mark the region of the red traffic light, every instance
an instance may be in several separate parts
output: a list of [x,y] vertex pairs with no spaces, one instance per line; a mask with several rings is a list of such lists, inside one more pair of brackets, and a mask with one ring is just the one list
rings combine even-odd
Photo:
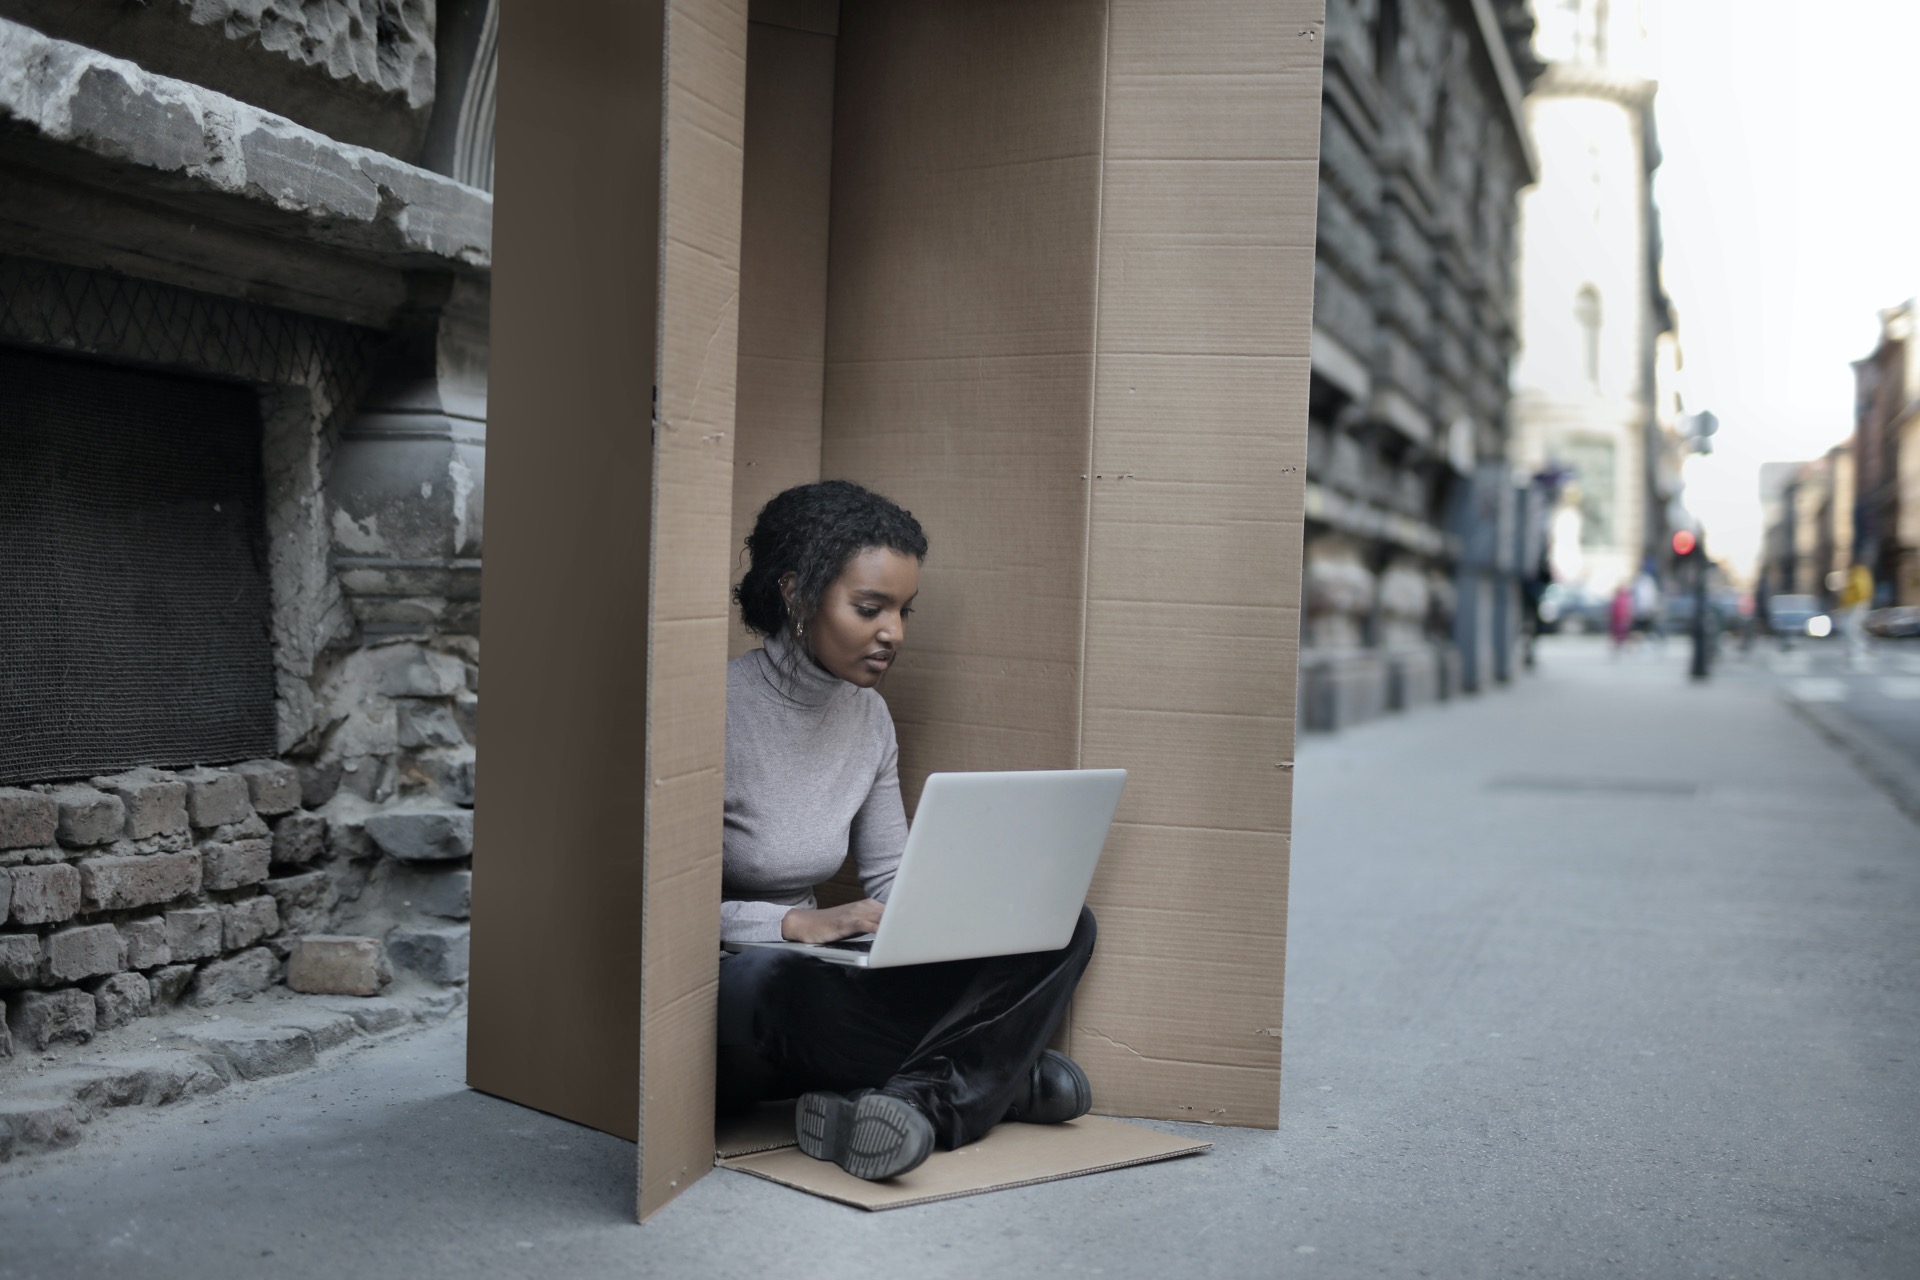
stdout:
[[1672,547],[1676,556],[1685,557],[1690,555],[1696,550],[1697,540],[1693,532],[1685,529],[1674,531],[1672,538]]

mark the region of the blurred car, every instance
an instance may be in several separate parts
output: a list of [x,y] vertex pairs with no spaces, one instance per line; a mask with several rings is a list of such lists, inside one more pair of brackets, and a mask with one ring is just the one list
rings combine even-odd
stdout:
[[1544,589],[1538,606],[1539,628],[1542,633],[1582,634],[1588,632],[1605,632],[1608,627],[1608,601],[1590,595],[1579,588],[1554,582]]
[[1868,614],[1864,623],[1865,629],[1871,634],[1886,638],[1920,638],[1920,606],[1902,606],[1875,610]]
[[1766,613],[1767,626],[1772,633],[1783,638],[1806,636],[1822,637],[1831,633],[1832,623],[1816,596],[1800,594],[1780,594],[1768,597]]

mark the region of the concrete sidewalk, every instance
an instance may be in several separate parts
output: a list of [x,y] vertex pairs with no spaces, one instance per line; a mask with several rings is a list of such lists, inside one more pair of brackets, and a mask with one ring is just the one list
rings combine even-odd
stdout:
[[1515,689],[1304,743],[1299,756],[1282,1131],[1204,1131],[1220,1145],[1205,1157],[871,1216],[723,1171],[705,1178],[645,1228],[631,1226],[632,1147],[462,1089],[460,1019],[321,1069],[114,1121],[79,1149],[0,1169],[0,1277],[675,1276],[1383,1275],[1908,1276],[1920,1274],[1920,930],[1920,832],[1768,690],[1750,683],[1687,684],[1682,654],[1611,661],[1595,644],[1543,645],[1541,672]]

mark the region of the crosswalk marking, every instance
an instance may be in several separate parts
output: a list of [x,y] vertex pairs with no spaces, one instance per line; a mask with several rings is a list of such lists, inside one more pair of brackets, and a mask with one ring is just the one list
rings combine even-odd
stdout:
[[1920,676],[1890,676],[1880,678],[1877,683],[1880,694],[1888,699],[1909,700],[1920,700]]
[[1788,691],[1792,697],[1803,702],[1844,702],[1847,697],[1846,681],[1833,677],[1800,677],[1786,682]]

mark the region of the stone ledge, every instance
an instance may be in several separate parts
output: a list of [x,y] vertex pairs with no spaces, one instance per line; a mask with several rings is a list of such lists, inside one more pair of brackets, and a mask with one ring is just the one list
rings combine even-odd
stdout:
[[406,996],[357,999],[289,995],[212,1015],[182,1012],[170,1016],[171,1026],[157,1029],[151,1019],[99,1039],[84,1053],[34,1055],[37,1064],[18,1058],[0,1070],[0,1161],[66,1149],[100,1128],[105,1115],[122,1108],[162,1106],[215,1094],[244,1083],[322,1065],[335,1053],[414,1027],[439,1023],[464,1005],[460,993],[432,992]]
[[200,86],[145,71],[134,64],[0,18],[0,130],[102,162],[124,183],[165,204],[198,203],[202,210],[243,226],[271,223],[297,238],[389,260],[395,265],[458,266],[481,272],[490,268],[492,199],[488,194],[366,148],[341,143],[291,121]]

